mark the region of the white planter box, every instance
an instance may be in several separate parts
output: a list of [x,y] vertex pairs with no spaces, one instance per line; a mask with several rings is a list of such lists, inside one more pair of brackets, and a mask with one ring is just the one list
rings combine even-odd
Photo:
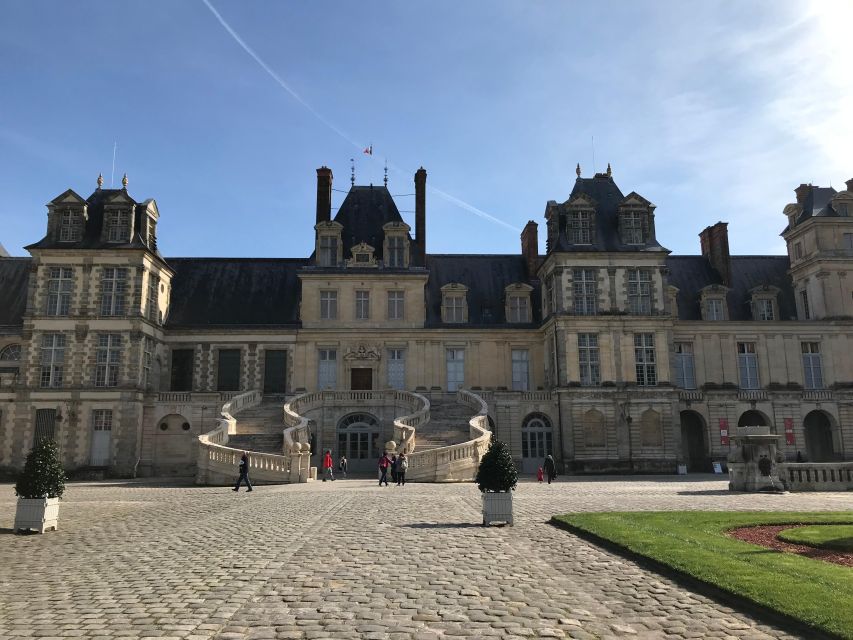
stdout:
[[57,530],[58,524],[59,498],[46,498],[30,499],[18,498],[14,528],[15,531],[33,529],[43,534],[48,529]]
[[512,526],[513,524],[512,491],[499,493],[487,492],[482,493],[483,503],[483,525],[486,526],[493,522],[504,522]]

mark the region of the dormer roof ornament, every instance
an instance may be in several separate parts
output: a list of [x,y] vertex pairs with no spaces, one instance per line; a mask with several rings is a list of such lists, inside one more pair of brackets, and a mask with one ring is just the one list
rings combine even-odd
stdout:
[[612,172],[610,163],[608,162],[606,173],[607,177],[612,177]]
[[126,173],[124,173],[122,180],[122,185],[124,189],[126,189],[128,184],[128,178]]
[[97,187],[99,191],[102,187],[104,181],[103,177],[101,173],[99,173],[99,175],[97,179]]
[[579,163],[577,163],[576,170],[576,174],[579,179],[581,176],[581,168]]

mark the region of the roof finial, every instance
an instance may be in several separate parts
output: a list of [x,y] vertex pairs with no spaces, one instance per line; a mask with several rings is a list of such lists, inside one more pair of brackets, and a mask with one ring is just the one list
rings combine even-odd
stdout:
[[124,189],[126,189],[128,184],[128,178],[126,173],[124,173],[122,180],[122,185]]
[[612,177],[612,172],[610,163],[608,162],[606,173],[607,177]]
[[104,181],[103,177],[101,173],[99,173],[99,175],[97,179],[97,188],[100,190],[102,187]]
[[388,181],[388,174],[387,159],[385,160],[384,173],[384,184],[387,189]]
[[351,186],[354,186],[355,180],[355,173],[354,158],[351,158]]
[[579,162],[576,167],[576,174],[579,179],[581,176],[581,168]]

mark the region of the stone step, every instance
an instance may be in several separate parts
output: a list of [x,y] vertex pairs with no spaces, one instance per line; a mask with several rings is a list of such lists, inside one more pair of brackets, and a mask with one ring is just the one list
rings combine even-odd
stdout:
[[272,453],[282,455],[283,451],[283,434],[258,433],[253,434],[245,434],[233,435],[229,437],[228,447],[232,448],[245,450],[250,452]]

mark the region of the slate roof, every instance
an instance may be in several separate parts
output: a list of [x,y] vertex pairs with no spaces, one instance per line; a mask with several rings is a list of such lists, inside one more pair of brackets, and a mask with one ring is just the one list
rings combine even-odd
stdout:
[[[468,328],[472,326],[490,326],[507,325],[505,315],[505,287],[514,283],[524,283],[535,287],[530,296],[533,322],[527,325],[512,324],[508,326],[536,326],[541,320],[539,282],[527,280],[525,260],[519,255],[460,255],[435,254],[426,256],[426,265],[430,275],[425,291],[426,301],[426,327],[438,326]],[[464,324],[446,324],[441,321],[442,287],[453,282],[467,285],[468,322]]]
[[803,210],[796,222],[799,223],[810,217],[839,217],[839,214],[832,208],[831,199],[838,193],[833,187],[812,187],[807,196],[803,204]]
[[0,257],[9,257],[9,253],[6,250],[4,246],[0,242]]
[[[730,320],[752,320],[750,290],[761,285],[770,285],[781,289],[778,298],[779,320],[795,320],[797,314],[793,287],[788,272],[790,264],[788,256],[732,256],[732,281],[727,300]],[[667,256],[666,264],[670,271],[668,278],[670,283],[678,288],[678,316],[680,320],[701,320],[700,297],[701,289],[712,284],[722,284],[722,277],[703,256]]]
[[560,229],[559,237],[554,250],[572,252],[607,251],[668,251],[654,239],[642,246],[623,244],[619,233],[618,216],[618,207],[625,197],[612,178],[604,174],[597,174],[592,178],[577,178],[569,198],[563,205],[555,205],[561,208],[578,195],[584,194],[595,200],[596,220],[595,243],[590,245],[575,245],[569,242],[564,227]]
[[374,255],[378,261],[382,259],[384,234],[381,227],[390,222],[404,222],[390,193],[386,186],[352,186],[333,220],[343,225],[342,236],[343,259],[351,259],[351,248],[364,241],[375,249]]
[[172,282],[170,313],[165,323],[167,327],[258,326],[299,326],[298,309],[300,286],[296,272],[308,263],[302,259],[187,258],[169,258],[167,262],[175,272]]
[[25,310],[30,270],[32,258],[18,258],[2,257],[0,261],[0,328],[22,328],[22,318]]

